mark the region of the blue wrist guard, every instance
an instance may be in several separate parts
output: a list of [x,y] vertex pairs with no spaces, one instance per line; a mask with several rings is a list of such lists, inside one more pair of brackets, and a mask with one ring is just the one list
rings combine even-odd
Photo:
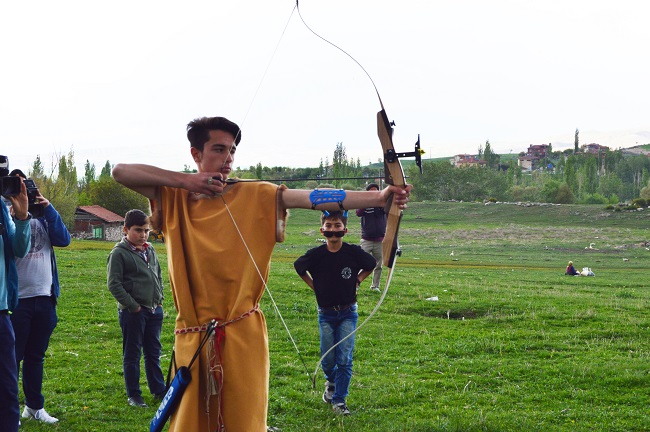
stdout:
[[317,205],[325,203],[336,202],[339,206],[341,210],[345,210],[343,206],[343,202],[346,196],[345,190],[341,189],[337,190],[333,189],[314,189],[310,194],[310,200],[312,204],[311,208],[314,209]]

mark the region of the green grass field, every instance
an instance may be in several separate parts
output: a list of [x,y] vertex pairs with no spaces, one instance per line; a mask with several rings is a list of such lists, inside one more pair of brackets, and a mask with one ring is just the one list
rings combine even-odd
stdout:
[[[276,245],[269,287],[301,353],[297,353],[266,294],[262,306],[268,321],[271,358],[269,424],[289,431],[650,431],[649,400],[650,328],[650,288],[647,275],[650,264],[648,212],[608,212],[600,206],[543,206],[489,205],[470,203],[411,203],[403,217],[400,239],[402,250],[388,294],[379,311],[357,335],[354,372],[348,404],[354,415],[337,418],[321,400],[322,376],[313,390],[308,372],[314,374],[319,356],[314,295],[293,271],[293,261],[307,249],[318,245],[318,212],[292,211],[286,243]],[[127,406],[121,367],[121,340],[115,304],[105,285],[105,259],[113,244],[76,240],[69,248],[57,250],[63,287],[59,308],[60,322],[52,338],[46,361],[45,393],[47,410],[61,421],[56,425],[41,425],[33,421],[23,422],[23,431],[146,431],[156,408],[138,409]],[[170,292],[167,296],[163,367],[169,364],[174,315]],[[380,298],[364,284],[359,292],[360,320],[364,319]],[[596,277],[571,277],[563,275],[567,260],[573,260],[577,268],[591,267]],[[359,241],[359,219],[351,215],[347,242]],[[155,246],[164,261],[164,245]]]

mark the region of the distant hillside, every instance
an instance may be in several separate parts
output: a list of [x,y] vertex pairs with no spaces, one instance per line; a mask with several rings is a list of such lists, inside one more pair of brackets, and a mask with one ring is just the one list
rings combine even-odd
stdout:
[[625,148],[621,149],[625,155],[645,155],[650,156],[650,144],[642,144],[644,145],[639,145],[628,148]]
[[[637,145],[632,147],[620,149],[624,155],[645,155],[650,156],[650,143],[649,144]],[[518,153],[508,153],[506,154],[499,154],[501,163],[517,159],[519,155]],[[444,161],[448,162],[454,156],[446,156],[448,157],[429,158],[423,157],[423,162],[437,162]],[[399,160],[405,168],[414,164],[414,160],[410,159]],[[367,166],[370,168],[376,169],[383,168],[383,163],[375,163]]]

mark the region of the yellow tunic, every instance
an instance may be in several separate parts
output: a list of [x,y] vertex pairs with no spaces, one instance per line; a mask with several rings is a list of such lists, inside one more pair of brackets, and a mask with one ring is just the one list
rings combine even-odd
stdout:
[[[282,188],[268,183],[239,183],[227,188],[222,197],[196,199],[194,195],[183,189],[161,187],[161,203],[152,202],[152,209],[162,228],[168,253],[168,261],[172,292],[177,311],[176,330],[203,325],[214,319],[223,322],[235,319],[257,306],[265,290],[258,268],[265,282],[268,278],[271,255],[276,241],[283,241],[285,217],[279,198]],[[260,310],[225,327],[225,341],[222,348],[223,387],[221,391],[221,407],[226,432],[266,432],[269,368],[268,343],[265,319]],[[208,370],[207,347],[204,347],[200,357],[191,368],[192,380],[171,420],[169,431],[186,432],[218,431],[219,396],[206,396]],[[186,334],[177,334],[175,339],[176,365],[188,365],[204,333],[191,332]],[[256,269],[246,248],[246,244],[257,265]]]

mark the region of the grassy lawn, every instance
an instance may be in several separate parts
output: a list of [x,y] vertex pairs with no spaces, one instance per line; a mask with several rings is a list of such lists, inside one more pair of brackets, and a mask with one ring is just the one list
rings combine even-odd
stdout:
[[[323,377],[318,373],[316,390],[310,382],[319,358],[315,298],[293,270],[293,261],[307,249],[318,245],[318,212],[292,211],[287,241],[276,246],[269,287],[300,352],[296,351],[267,295],[261,304],[268,321],[271,357],[269,424],[288,431],[649,431],[650,361],[650,288],[646,271],[650,268],[649,233],[650,212],[607,212],[600,206],[549,206],[486,205],[471,203],[412,203],[403,218],[400,239],[402,250],[388,294],[377,314],[357,335],[354,372],[348,404],[354,415],[337,418],[321,400]],[[47,410],[61,421],[56,425],[41,425],[33,421],[23,422],[22,431],[145,431],[155,410],[142,375],[142,387],[151,408],[139,409],[127,406],[121,367],[121,340],[115,303],[105,285],[105,262],[112,243],[76,241],[69,248],[57,250],[63,287],[59,308],[60,321],[48,350],[44,388]],[[173,337],[173,305],[167,293],[163,367],[167,368]],[[381,296],[363,286],[359,292],[360,321],[373,309]],[[591,267],[596,277],[570,277],[563,274],[568,259],[579,269]],[[359,241],[359,219],[351,214],[347,242]],[[155,245],[164,262],[164,245]]]

